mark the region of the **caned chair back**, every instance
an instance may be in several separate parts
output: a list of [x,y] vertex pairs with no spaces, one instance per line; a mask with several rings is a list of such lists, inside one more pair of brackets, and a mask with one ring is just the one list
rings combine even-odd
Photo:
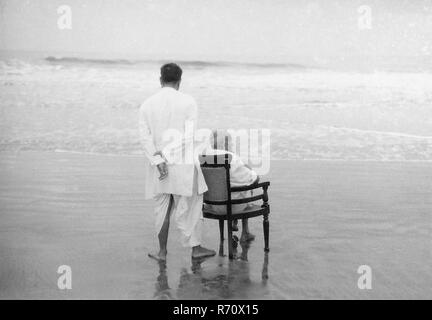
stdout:
[[201,169],[207,185],[208,191],[204,195],[204,201],[226,201],[230,199],[228,190],[230,189],[229,176],[230,163],[233,157],[229,154],[221,154],[219,155],[201,155],[200,157]]

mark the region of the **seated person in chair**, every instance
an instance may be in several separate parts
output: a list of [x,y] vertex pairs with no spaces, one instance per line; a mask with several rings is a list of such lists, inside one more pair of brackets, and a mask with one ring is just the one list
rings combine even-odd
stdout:
[[[241,161],[240,157],[232,152],[231,137],[226,131],[218,130],[213,132],[210,138],[210,144],[204,151],[205,155],[223,154],[227,153],[231,154],[232,158],[230,169],[230,181],[231,187],[247,186],[259,182],[259,177],[255,171]],[[255,235],[249,232],[248,223],[248,219],[242,219],[242,234],[240,238],[242,242],[255,240]],[[241,192],[234,192],[230,195],[232,199],[240,199],[249,197],[252,195],[252,191],[245,191]],[[248,204],[235,204],[231,206],[233,214],[239,213],[248,208]],[[211,205],[211,209],[216,212],[223,214],[226,213],[226,206],[221,206]],[[237,222],[237,218],[233,222],[233,231],[238,231]],[[228,139],[228,145],[225,147],[226,136]]]

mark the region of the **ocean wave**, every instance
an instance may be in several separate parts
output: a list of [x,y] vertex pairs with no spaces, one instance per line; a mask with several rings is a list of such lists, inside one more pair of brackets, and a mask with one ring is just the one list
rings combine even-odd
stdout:
[[[241,62],[215,61],[187,60],[173,60],[177,63],[182,66],[199,68],[214,67],[244,67],[259,68],[266,69],[264,68],[280,69],[278,68],[287,69],[312,69],[313,67],[300,64],[288,63],[263,63]],[[154,64],[163,65],[161,64],[172,62],[167,60],[137,60],[115,59],[97,59],[74,57],[58,57],[50,56],[43,59],[46,61],[53,64],[86,64],[109,65],[145,65]]]
[[59,63],[74,64],[93,64],[114,65],[130,65],[137,64],[133,62],[128,60],[122,59],[90,59],[86,58],[68,57],[56,57],[50,56],[45,58],[45,61],[52,63],[61,64]]
[[369,130],[353,128],[343,127],[327,127],[331,130],[337,131],[338,130],[344,132],[348,132],[360,134],[365,134],[382,136],[386,136],[402,138],[406,138],[420,140],[428,140],[432,141],[432,136],[419,135],[400,132],[385,131],[373,130]]
[[[398,162],[421,163],[432,163],[432,160],[428,159],[388,159],[366,158],[347,159],[341,158],[309,158],[281,157],[273,156],[269,158],[272,161],[315,161],[338,162]],[[145,154],[143,151],[139,151],[128,153],[119,153],[101,152],[79,151],[63,149],[56,149],[52,150],[43,150],[40,152],[50,152],[72,154],[87,155],[96,156],[119,157],[138,157],[145,158]],[[258,162],[256,159],[252,162],[258,163],[261,158],[258,158]]]

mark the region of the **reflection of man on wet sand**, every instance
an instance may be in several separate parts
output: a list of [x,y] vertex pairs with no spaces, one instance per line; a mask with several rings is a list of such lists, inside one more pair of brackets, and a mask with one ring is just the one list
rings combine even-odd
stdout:
[[159,261],[159,274],[157,278],[156,287],[156,291],[154,295],[155,299],[160,300],[169,300],[173,299],[171,294],[171,290],[169,287],[167,274],[167,270],[166,261]]
[[201,236],[203,219],[202,214],[203,194],[207,189],[198,161],[187,163],[183,157],[184,151],[188,142],[184,138],[177,149],[169,149],[169,140],[164,139],[164,134],[175,129],[181,136],[186,137],[186,125],[192,123],[196,129],[197,107],[194,98],[179,91],[182,73],[181,69],[178,65],[171,63],[162,66],[160,80],[162,89],[144,102],[140,109],[139,124],[141,140],[146,155],[149,161],[146,178],[146,198],[153,198],[156,202],[155,214],[156,220],[156,232],[158,236],[160,248],[158,253],[149,254],[149,256],[160,261],[166,261],[168,234],[171,215],[181,232],[183,245],[192,248],[192,258],[201,258],[215,255],[215,251],[201,247]]
[[173,297],[173,293],[168,283],[167,270],[167,265],[165,261],[159,261],[159,272],[155,286],[156,290],[154,295],[155,299],[161,300],[174,299],[216,299],[225,298],[246,297],[252,294],[260,298],[265,294],[266,287],[268,276],[268,253],[265,253],[262,269],[262,279],[261,284],[254,283],[250,278],[250,271],[248,259],[248,252],[251,244],[245,242],[240,242],[241,248],[241,253],[237,254],[237,246],[234,250],[238,260],[230,261],[228,265],[228,269],[224,268],[222,264],[214,269],[204,271],[201,265],[206,259],[192,259],[191,274],[185,267],[181,271],[176,297]]

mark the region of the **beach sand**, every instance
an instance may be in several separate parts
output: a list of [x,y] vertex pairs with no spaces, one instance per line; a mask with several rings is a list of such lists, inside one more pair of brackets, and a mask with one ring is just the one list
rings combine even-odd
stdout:
[[[198,265],[192,265],[189,250],[178,243],[179,231],[171,228],[167,266],[160,266],[146,255],[157,246],[153,223],[152,201],[144,200],[144,158],[137,156],[119,156],[42,152],[3,153],[0,157],[0,299],[193,299],[331,299],[432,298],[432,162],[272,161],[270,175],[270,253],[266,256],[263,251],[262,217],[250,221],[251,230],[258,236],[249,248],[237,248],[249,259],[229,262],[227,257],[213,257]],[[218,250],[218,225],[216,221],[205,220],[203,245]],[[72,290],[61,290],[57,287],[58,269],[62,264],[72,267]],[[359,275],[356,271],[361,264],[372,267],[372,290],[360,290],[357,285]]]

